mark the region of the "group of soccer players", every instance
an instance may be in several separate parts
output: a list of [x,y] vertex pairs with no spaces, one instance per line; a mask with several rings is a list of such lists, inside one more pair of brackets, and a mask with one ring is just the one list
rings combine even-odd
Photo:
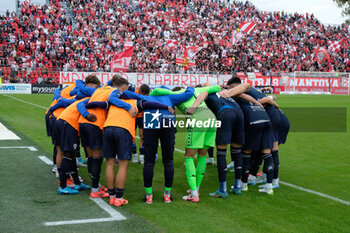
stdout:
[[[77,194],[82,190],[91,190],[90,198],[109,197],[111,205],[118,206],[129,204],[123,196],[129,162],[133,157],[133,162],[140,162],[143,166],[143,176],[145,191],[144,201],[148,204],[153,204],[152,182],[159,141],[161,146],[161,155],[164,168],[164,203],[171,203],[172,199],[171,191],[174,177],[174,165],[173,160],[176,129],[175,107],[186,116],[187,123],[185,143],[185,166],[189,189],[183,200],[199,203],[199,191],[206,169],[206,155],[208,150],[216,146],[219,188],[209,196],[227,198],[226,174],[227,170],[226,157],[228,147],[230,146],[231,159],[234,164],[235,180],[230,192],[239,195],[248,189],[248,184],[267,182],[258,191],[273,195],[273,189],[278,188],[278,172],[279,168],[278,145],[285,143],[289,128],[289,121],[271,96],[267,96],[260,91],[246,84],[242,84],[240,78],[231,78],[227,84],[227,89],[223,89],[219,86],[212,86],[208,83],[194,87],[176,87],[171,90],[164,86],[151,90],[149,86],[144,84],[137,88],[119,75],[114,75],[112,80],[102,87],[97,76],[91,75],[83,81],[79,80],[61,90],[56,91],[51,105],[46,113],[47,135],[52,137],[54,161],[59,179],[58,194]],[[78,175],[76,159],[80,150],[80,141],[87,157],[87,166],[92,182],[91,187],[83,183]],[[107,159],[105,172],[107,188],[99,183],[103,158]],[[152,115],[152,123],[155,119],[160,124],[156,127],[143,127],[143,118]],[[137,157],[135,145],[136,129],[137,125],[140,129],[140,158]],[[264,160],[263,172],[261,176],[257,176],[260,166]],[[215,120],[215,124],[205,122],[209,119]],[[114,170],[117,162],[118,170],[116,176]],[[197,168],[193,161],[197,157]]]

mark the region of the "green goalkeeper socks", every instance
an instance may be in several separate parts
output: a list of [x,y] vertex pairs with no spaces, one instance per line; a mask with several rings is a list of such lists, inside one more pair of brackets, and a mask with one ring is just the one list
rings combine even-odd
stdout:
[[196,171],[193,159],[194,158],[186,157],[185,158],[186,175],[191,191],[195,191],[196,189]]
[[205,173],[206,167],[206,157],[204,156],[199,156],[198,154],[197,160],[196,177],[196,187],[199,188],[203,179]]
[[171,189],[173,188],[169,187],[165,187],[164,195],[170,195],[171,193]]
[[152,187],[147,187],[149,188],[145,187],[146,194],[152,194]]

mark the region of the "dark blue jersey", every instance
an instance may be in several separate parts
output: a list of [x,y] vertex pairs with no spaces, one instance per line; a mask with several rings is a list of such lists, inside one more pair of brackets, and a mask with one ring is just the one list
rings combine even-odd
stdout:
[[[264,106],[265,110],[269,117],[272,124],[274,125],[278,125],[280,120],[278,111],[276,107],[268,104],[265,104]],[[267,96],[261,92],[257,89],[252,87],[249,91],[245,92],[252,97],[257,100],[261,99]]]
[[254,98],[254,99],[258,100],[263,98],[267,96],[255,88],[251,87],[249,91],[245,92],[247,94]]
[[261,123],[268,122],[270,121],[268,116],[266,112],[263,108],[259,106],[242,99],[239,99],[238,102],[244,114],[245,118],[245,123],[248,124],[252,125],[253,124],[257,124]]
[[217,114],[221,111],[226,108],[236,109],[240,109],[240,107],[237,103],[233,98],[223,98],[217,93],[213,94],[210,94],[205,101],[206,104],[211,111],[217,116]]

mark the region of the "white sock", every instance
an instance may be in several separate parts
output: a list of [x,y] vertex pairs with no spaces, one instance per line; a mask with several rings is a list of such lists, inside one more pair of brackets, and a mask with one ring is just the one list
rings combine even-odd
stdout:
[[279,183],[279,179],[277,178],[278,179],[273,179],[272,184],[274,185],[278,185]]
[[198,193],[196,189],[195,191],[191,191],[192,198],[193,197],[198,197]]
[[272,183],[266,183],[265,189],[269,190],[272,189]]
[[99,188],[91,188],[91,189],[93,193],[97,193],[99,190]]

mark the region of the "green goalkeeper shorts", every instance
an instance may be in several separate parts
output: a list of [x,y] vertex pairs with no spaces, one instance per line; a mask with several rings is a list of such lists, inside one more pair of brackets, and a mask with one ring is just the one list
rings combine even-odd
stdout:
[[186,133],[186,145],[185,147],[189,149],[208,149],[211,147],[215,147],[216,129],[214,128],[189,128]]

